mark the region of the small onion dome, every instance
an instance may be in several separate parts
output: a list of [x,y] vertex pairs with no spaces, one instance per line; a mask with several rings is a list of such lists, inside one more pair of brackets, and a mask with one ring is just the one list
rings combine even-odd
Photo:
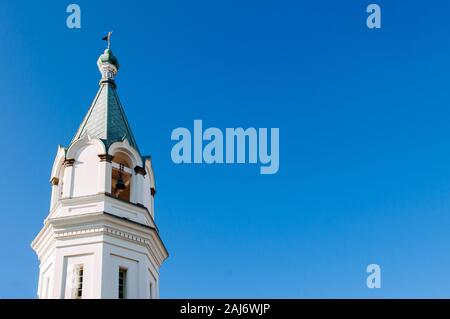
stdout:
[[97,64],[99,67],[104,63],[109,63],[113,65],[118,69],[120,67],[118,59],[114,55],[111,49],[107,48],[101,56],[100,54],[99,60],[98,58]]

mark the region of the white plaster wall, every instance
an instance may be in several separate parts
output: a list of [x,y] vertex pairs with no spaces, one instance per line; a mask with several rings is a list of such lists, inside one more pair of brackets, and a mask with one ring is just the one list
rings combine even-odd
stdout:
[[80,150],[75,158],[75,162],[73,168],[73,186],[72,197],[76,197],[97,194],[98,190],[98,179],[99,173],[98,171],[99,167],[98,148],[96,145],[88,144]]
[[126,269],[125,292],[125,299],[134,299],[139,298],[139,268],[140,264],[139,260],[135,260],[124,256],[115,255],[111,253],[109,256],[109,265],[112,272],[110,279],[113,283],[112,288],[112,295],[117,294],[117,299],[118,295],[118,284],[119,272],[120,268]]
[[[78,265],[83,265],[83,299],[95,299],[99,298],[118,299],[118,276],[120,267],[127,269],[126,288],[126,298],[133,299],[140,299],[159,298],[159,274],[156,261],[149,257],[147,247],[114,236],[104,235],[95,235],[61,240],[57,240],[56,248],[41,265],[38,292],[38,297],[43,299],[52,298],[69,299],[73,298],[74,268]],[[150,287],[154,290],[150,294]]]
[[78,265],[82,265],[83,269],[83,281],[82,298],[84,299],[91,298],[95,297],[93,293],[94,291],[93,287],[95,274],[93,273],[94,267],[94,252],[91,253],[78,255],[64,256],[62,275],[63,275],[62,282],[64,286],[62,289],[64,292],[64,298],[69,299],[73,298],[73,290],[76,286],[76,278],[74,278],[74,273],[75,269]]
[[106,201],[104,207],[105,211],[111,214],[121,217],[146,225],[150,225],[149,219],[145,217],[146,212],[142,208],[138,207],[134,207],[120,201],[118,200],[110,199]]
[[[38,288],[38,298],[45,299],[50,299],[54,297],[52,293],[54,282],[54,258],[49,258],[41,264],[40,267],[39,281]],[[50,256],[53,257],[54,255]]]
[[83,264],[83,270],[84,274],[83,283],[83,298],[92,299],[101,298],[102,249],[101,236],[94,236],[96,237],[74,239],[61,241],[55,251],[55,263],[53,297],[61,299],[72,299],[73,265]]
[[151,194],[150,190],[151,186],[150,181],[149,174],[146,174],[143,181],[143,189],[142,187],[143,195],[143,204],[149,211],[153,218],[153,211],[151,203]]
[[126,203],[119,200],[103,194],[99,194],[94,196],[81,197],[61,200],[51,213],[49,217],[60,217],[80,215],[93,214],[101,212],[105,212],[143,224],[143,225],[154,226],[153,222],[144,208]]
[[158,299],[159,297],[159,281],[158,277],[155,277],[155,272],[151,269],[149,267],[148,272],[148,287],[149,285],[148,299]]
[[127,269],[127,293],[126,298],[150,299],[150,280],[154,281],[153,288],[153,298],[159,298],[159,289],[158,284],[159,274],[153,262],[150,261],[146,254],[146,248],[117,238],[109,237],[104,247],[103,254],[104,262],[102,286],[102,298],[110,299],[114,299],[118,298],[118,274],[121,267]]

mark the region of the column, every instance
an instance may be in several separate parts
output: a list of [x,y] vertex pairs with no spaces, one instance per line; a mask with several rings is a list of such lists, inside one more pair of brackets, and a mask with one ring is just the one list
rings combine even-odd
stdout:
[[51,185],[51,196],[50,211],[52,210],[54,206],[58,199],[58,190],[59,180],[57,177],[53,177],[50,181]]
[[98,193],[106,193],[110,194],[111,192],[112,167],[112,164],[113,156],[112,156],[108,154],[100,154],[102,155],[98,155],[100,160],[99,168],[98,189]]
[[63,193],[62,197],[65,198],[69,198],[72,196],[73,186],[73,165],[75,161],[75,159],[66,159],[63,164],[65,166],[64,175]]
[[139,166],[134,167],[135,174],[136,172],[135,177],[136,180],[134,184],[134,199],[136,203],[137,204],[143,206],[144,202],[143,190],[144,184],[144,177],[146,174],[146,172],[144,168]]

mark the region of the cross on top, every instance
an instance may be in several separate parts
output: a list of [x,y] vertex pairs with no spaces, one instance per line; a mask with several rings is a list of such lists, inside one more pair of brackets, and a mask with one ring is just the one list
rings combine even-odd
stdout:
[[101,39],[107,41],[108,45],[108,49],[110,49],[110,38],[112,34],[112,31],[109,31],[107,35]]

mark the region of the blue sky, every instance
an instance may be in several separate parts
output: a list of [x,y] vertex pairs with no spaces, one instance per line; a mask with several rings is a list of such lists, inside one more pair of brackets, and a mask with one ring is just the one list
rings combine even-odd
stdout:
[[[141,151],[152,155],[157,182],[156,220],[171,255],[161,269],[161,297],[281,297],[294,298],[365,297],[450,297],[450,23],[448,19],[450,4],[445,1],[375,1],[382,7],[382,30],[370,30],[365,26],[367,1],[134,1],[76,1],[81,7],[81,30],[67,29],[65,1],[1,1],[0,6],[0,133],[3,153],[0,157],[1,228],[0,237],[0,298],[35,298],[38,278],[38,260],[30,246],[48,212],[50,197],[49,174],[58,144],[68,145],[97,91],[99,76],[95,61],[106,45],[100,38],[109,30],[114,31],[112,48],[122,64],[117,79],[118,91]],[[260,175],[258,165],[175,165],[170,158],[172,130],[180,126],[192,129],[194,119],[202,119],[204,127],[280,127],[280,171],[274,175]],[[365,286],[367,264],[378,263],[382,270],[382,289],[370,290]]]

